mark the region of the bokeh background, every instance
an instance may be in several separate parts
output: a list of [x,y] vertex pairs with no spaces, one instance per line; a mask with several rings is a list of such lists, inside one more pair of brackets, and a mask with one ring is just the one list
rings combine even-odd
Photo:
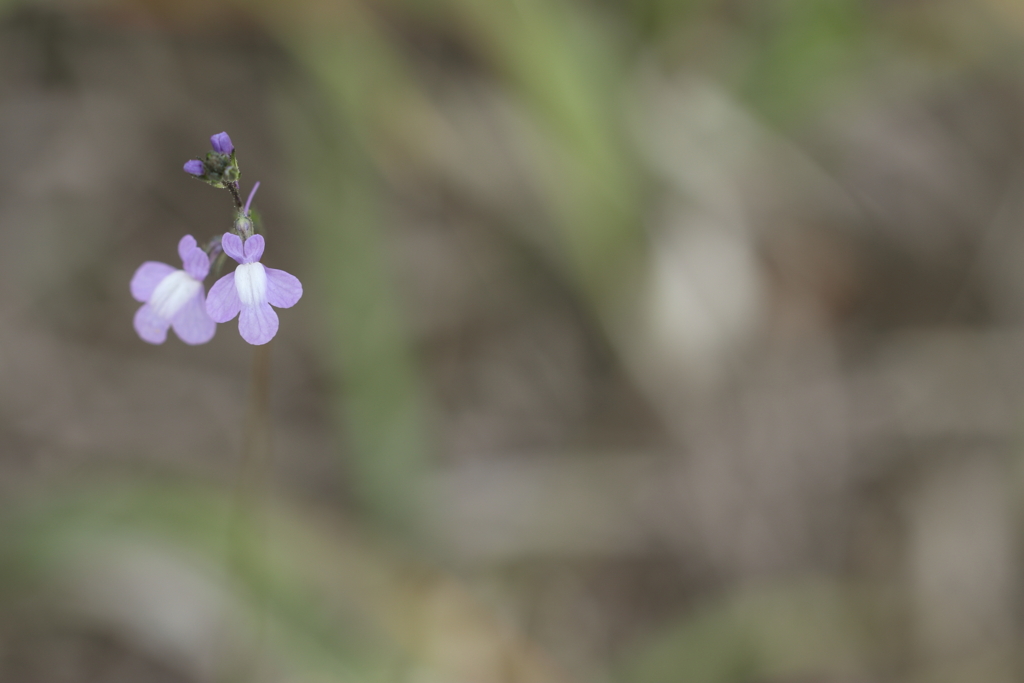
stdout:
[[[2,0],[0,17],[0,680],[23,683],[121,682],[746,683],[999,682],[1021,680],[1024,361],[1024,5],[1006,0]],[[186,232],[203,241],[231,225],[230,198],[181,172],[221,129],[235,140],[245,192],[256,179],[268,246],[263,262],[299,275],[306,293],[264,352],[245,345],[229,322],[206,346],[146,345],[133,334],[128,279],[144,259],[176,263],[175,244]]]

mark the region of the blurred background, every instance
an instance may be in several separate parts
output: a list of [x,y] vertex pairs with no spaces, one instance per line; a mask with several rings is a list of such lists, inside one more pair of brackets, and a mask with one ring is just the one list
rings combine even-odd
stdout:
[[[1024,4],[1000,0],[0,0],[0,681],[34,683],[111,682],[748,683],[998,682],[1022,680],[1024,468]],[[298,275],[306,291],[262,356],[226,323],[207,346],[147,345],[134,335],[128,279],[145,259],[177,263],[175,246],[184,233],[204,241],[231,225],[230,196],[189,178],[180,168],[223,129],[234,139],[246,193],[256,179],[268,245],[263,262]]]

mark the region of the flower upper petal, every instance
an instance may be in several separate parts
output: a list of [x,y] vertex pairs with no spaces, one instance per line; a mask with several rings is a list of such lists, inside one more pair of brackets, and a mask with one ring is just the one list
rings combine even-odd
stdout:
[[188,301],[171,321],[174,330],[180,339],[187,344],[194,345],[206,343],[215,335],[216,324],[207,313],[205,305],[205,298],[201,288],[193,298]]
[[191,235],[184,235],[178,243],[178,254],[184,263],[191,250],[197,247],[197,240]]
[[264,251],[265,245],[265,241],[262,235],[255,234],[248,238],[244,244],[244,249],[245,263],[253,263],[259,261]]
[[235,273],[229,273],[222,277],[211,287],[206,300],[206,310],[211,319],[218,323],[227,322],[240,313],[241,305],[235,285]]
[[268,302],[253,306],[243,306],[239,319],[239,333],[245,341],[254,345],[261,345],[267,343],[276,335],[279,325],[278,316]]
[[191,277],[200,282],[204,280],[210,269],[210,259],[204,250],[194,246],[183,258],[184,269]]
[[221,242],[224,252],[238,263],[244,263],[244,257],[243,246],[241,238],[233,233],[228,232],[223,235]]
[[141,302],[148,302],[154,291],[163,279],[177,270],[166,263],[147,261],[140,266],[135,272],[130,283],[130,290],[132,297]]
[[282,270],[270,268],[265,268],[267,284],[267,300],[271,305],[281,308],[289,308],[295,305],[302,296],[303,290],[300,281],[294,276]]
[[145,304],[139,308],[134,317],[133,324],[136,331],[142,340],[152,344],[161,344],[166,340],[167,330],[170,325],[170,321],[157,315],[153,309],[149,304]]

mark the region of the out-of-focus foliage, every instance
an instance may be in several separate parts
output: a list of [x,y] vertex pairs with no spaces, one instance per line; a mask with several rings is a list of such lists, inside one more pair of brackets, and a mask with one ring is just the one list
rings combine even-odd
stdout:
[[[284,680],[386,680],[417,674],[464,680],[490,676],[493,668],[506,668],[517,680],[558,681],[546,666],[492,620],[450,579],[376,550],[350,530],[330,526],[314,517],[263,503],[255,507],[214,490],[188,485],[140,482],[65,488],[36,500],[32,509],[5,523],[1,553],[6,608],[38,619],[40,614],[111,628],[138,646],[181,655],[181,666],[197,678],[270,676]],[[449,651],[437,632],[438,628],[469,632],[458,652]],[[431,603],[443,600],[443,610]]]
[[652,683],[685,680],[716,682],[756,680],[785,680],[803,675],[810,671],[825,672],[841,679],[866,675],[862,668],[869,657],[862,621],[866,615],[847,588],[806,578],[800,585],[790,588],[747,589],[729,597],[721,604],[695,613],[673,630],[669,630],[652,640],[635,659],[635,665],[624,671],[623,680]]

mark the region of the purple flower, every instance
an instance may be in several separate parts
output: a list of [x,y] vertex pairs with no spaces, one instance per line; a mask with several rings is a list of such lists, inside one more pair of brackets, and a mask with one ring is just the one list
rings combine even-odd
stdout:
[[193,158],[184,164],[184,170],[188,173],[197,176],[201,176],[205,174],[206,170],[205,166],[202,161]]
[[296,304],[302,296],[302,285],[297,278],[281,270],[267,268],[258,262],[266,246],[262,235],[254,235],[245,240],[244,245],[240,237],[232,233],[224,233],[221,242],[224,252],[239,263],[234,272],[224,276],[211,287],[205,309],[215,322],[228,322],[239,314],[239,332],[243,339],[254,346],[268,343],[276,334],[279,326],[278,316],[271,307],[288,308]]
[[216,325],[207,313],[202,282],[209,270],[210,264],[208,257],[190,234],[179,240],[178,249],[184,267],[181,271],[161,262],[146,261],[137,269],[130,283],[132,297],[145,304],[137,310],[134,320],[135,330],[144,341],[159,345],[165,341],[168,327],[173,327],[178,337],[187,344],[193,345],[205,343],[214,336]]
[[231,154],[235,149],[229,136],[225,131],[211,136],[210,140],[211,145],[216,152],[224,154]]

